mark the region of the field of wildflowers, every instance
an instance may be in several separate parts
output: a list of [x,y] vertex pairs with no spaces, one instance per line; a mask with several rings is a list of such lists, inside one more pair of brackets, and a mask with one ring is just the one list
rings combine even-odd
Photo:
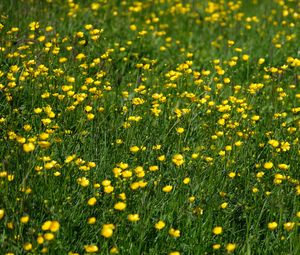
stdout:
[[209,1],[149,0],[138,1],[120,0],[1,0],[0,6],[0,255],[39,254],[62,255],[107,254],[142,255],[253,254],[300,255],[300,92],[299,75],[300,57],[299,36],[300,2],[296,0],[213,0]]

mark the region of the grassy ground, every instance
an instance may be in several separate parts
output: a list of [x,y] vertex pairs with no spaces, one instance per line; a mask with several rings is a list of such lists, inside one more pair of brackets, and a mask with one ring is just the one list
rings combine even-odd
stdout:
[[0,4],[0,158],[0,254],[127,254],[248,254],[300,254],[299,224],[300,158],[299,17],[299,2],[295,0],[235,1],[178,1],[164,0],[124,1],[4,0]]

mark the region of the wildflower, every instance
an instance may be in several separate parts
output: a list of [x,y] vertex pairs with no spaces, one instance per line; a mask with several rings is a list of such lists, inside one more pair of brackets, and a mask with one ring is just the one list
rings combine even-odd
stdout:
[[278,164],[278,168],[282,170],[288,170],[289,169],[289,165],[285,164]]
[[4,218],[5,212],[5,210],[4,209],[0,209],[0,220]]
[[77,180],[78,184],[82,186],[83,187],[87,187],[89,184],[89,180],[85,177],[81,177],[83,178],[78,178]]
[[158,230],[160,230],[164,228],[165,226],[165,222],[161,220],[159,221],[155,224],[155,228]]
[[108,193],[112,193],[114,191],[114,187],[110,185],[109,186],[105,186],[104,188],[104,192],[110,194]]
[[132,146],[131,148],[130,146],[130,151],[134,153],[138,152],[140,149],[138,146]]
[[182,134],[184,132],[184,128],[180,127],[176,129],[176,130],[178,134]]
[[273,163],[271,162],[267,162],[264,164],[264,168],[267,169],[271,169],[273,167]]
[[275,148],[279,146],[279,142],[277,140],[271,139],[271,141],[270,139],[268,143],[274,147]]
[[114,209],[119,210],[117,211],[121,211],[125,210],[126,206],[126,203],[122,202],[119,202],[114,205]]
[[20,222],[24,224],[28,223],[29,219],[29,217],[27,214],[26,216],[22,216],[20,220]]
[[215,235],[219,235],[223,232],[223,228],[221,226],[217,226],[213,228],[213,232]]
[[42,230],[46,231],[49,230],[52,232],[57,232],[59,230],[60,226],[59,222],[57,221],[53,221],[47,220],[49,221],[45,221],[42,226]]
[[97,246],[98,245],[85,245],[84,247],[86,252],[89,253],[93,253],[98,251],[99,250]]
[[293,222],[286,222],[288,223],[284,223],[284,229],[288,231],[294,230],[293,229],[295,225],[295,223]]
[[110,250],[110,254],[118,254],[119,252],[118,248],[116,247],[112,247]]
[[167,185],[163,187],[162,191],[168,193],[172,191],[173,187],[171,185]]
[[189,184],[191,179],[188,177],[186,177],[183,181],[184,184]]
[[177,154],[173,156],[172,162],[177,166],[181,166],[184,162],[184,158],[181,154]]
[[93,197],[89,199],[87,203],[88,203],[89,206],[94,206],[96,204],[97,200],[95,197]]
[[228,175],[229,178],[233,179],[236,175],[236,173],[234,172],[230,172]]
[[54,235],[53,233],[47,232],[49,233],[45,233],[44,236],[45,240],[49,241],[53,240],[55,236]]
[[177,230],[173,228],[171,228],[168,233],[170,234],[168,235],[172,235],[171,236],[176,238],[180,237],[180,230]]
[[228,207],[228,203],[226,202],[225,202],[221,204],[220,207],[220,208],[225,209]]
[[94,217],[90,217],[89,219],[88,217],[87,223],[91,225],[96,223],[96,218]]
[[44,238],[40,233],[39,236],[37,238],[37,243],[39,244],[43,244],[44,242]]
[[26,251],[30,251],[32,248],[32,244],[28,242],[23,245],[23,249]]
[[278,224],[275,222],[272,222],[268,223],[268,228],[271,230],[275,230],[277,228]]
[[158,171],[159,169],[159,167],[155,165],[151,166],[150,165],[149,170],[153,172],[155,171]]
[[242,60],[244,61],[248,61],[249,59],[249,55],[245,54],[242,56]]
[[165,161],[166,160],[166,156],[164,155],[162,155],[158,157],[158,160],[161,161]]
[[101,231],[101,235],[106,238],[110,238],[113,234],[113,229],[114,231],[115,227],[113,224],[104,224],[102,227]]
[[229,253],[233,252],[236,248],[236,245],[233,243],[229,243],[226,245],[226,249],[228,253]]
[[23,148],[24,152],[28,153],[34,151],[35,147],[35,145],[34,144],[30,142],[31,143],[27,143],[23,144]]
[[129,214],[127,217],[129,221],[134,222],[139,221],[140,220],[139,215],[140,214]]
[[213,244],[212,248],[215,250],[217,250],[221,248],[221,245],[219,244]]
[[167,255],[180,255],[180,252],[176,251],[172,251],[174,252],[171,252]]

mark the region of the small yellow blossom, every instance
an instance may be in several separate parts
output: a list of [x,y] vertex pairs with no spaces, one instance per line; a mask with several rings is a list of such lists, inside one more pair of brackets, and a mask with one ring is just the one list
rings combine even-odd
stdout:
[[264,168],[267,169],[271,169],[273,167],[273,163],[271,162],[267,162],[264,164]]
[[224,229],[220,226],[217,226],[213,228],[213,232],[215,235],[219,235],[222,234],[223,230]]
[[155,228],[158,230],[160,230],[164,228],[165,226],[165,222],[161,220],[159,221],[155,224]]
[[117,211],[121,211],[125,210],[126,206],[126,203],[122,202],[119,202],[114,205],[114,209],[119,210]]
[[183,155],[179,154],[177,154],[173,156],[172,161],[176,166],[180,166],[184,163],[184,159]]
[[97,245],[85,245],[84,247],[86,252],[89,253],[94,253],[98,251],[99,250]]
[[4,218],[5,212],[5,210],[4,209],[0,209],[0,220]]
[[132,222],[135,222],[140,220],[139,214],[129,214],[127,217],[128,220]]
[[104,224],[102,227],[101,231],[101,235],[106,238],[110,238],[113,234],[113,229],[114,231],[115,227],[113,224]]
[[272,222],[268,223],[268,228],[271,230],[275,230],[277,228],[278,224],[275,222]]
[[94,206],[96,204],[97,200],[95,197],[93,197],[89,199],[87,203],[88,203],[89,206]]
[[24,152],[28,153],[34,151],[35,147],[35,145],[34,144],[30,142],[31,143],[27,143],[23,144],[23,148]]
[[236,244],[232,243],[228,243],[226,246],[226,249],[228,253],[229,253],[233,252],[236,248]]
[[174,186],[169,185],[165,185],[167,186],[164,186],[162,190],[164,190],[162,191],[168,193],[172,191],[173,187]]

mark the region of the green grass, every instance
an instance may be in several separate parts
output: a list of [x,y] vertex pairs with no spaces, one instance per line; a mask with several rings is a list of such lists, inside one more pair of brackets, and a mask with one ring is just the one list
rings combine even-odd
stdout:
[[[300,129],[299,48],[299,3],[295,1],[169,1],[73,1],[51,0],[11,1],[5,0],[0,3],[0,125],[0,254],[117,254],[192,254],[283,254],[296,255],[300,253],[299,227],[300,163],[299,133]],[[120,211],[113,207],[121,200],[127,207]],[[128,219],[128,214],[138,214],[137,221],[133,222]],[[160,220],[166,224],[160,231],[154,226]],[[213,231],[216,226],[222,227],[222,233],[218,235]],[[170,234],[170,228],[180,231],[180,236]],[[167,184],[173,187],[169,193],[162,190]],[[97,203],[89,205],[88,200],[94,197]],[[88,223],[89,217],[96,217],[92,225]],[[173,160],[179,155],[183,157],[182,161]]]

